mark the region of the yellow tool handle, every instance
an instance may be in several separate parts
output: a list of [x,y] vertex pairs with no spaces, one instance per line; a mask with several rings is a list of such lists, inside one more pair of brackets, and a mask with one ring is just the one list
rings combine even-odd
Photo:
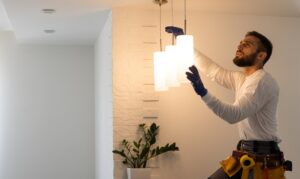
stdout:
[[240,162],[243,169],[242,175],[241,179],[248,179],[250,169],[254,167],[255,165],[255,161],[252,159],[254,158],[252,158],[245,154],[246,155],[244,155],[240,158]]

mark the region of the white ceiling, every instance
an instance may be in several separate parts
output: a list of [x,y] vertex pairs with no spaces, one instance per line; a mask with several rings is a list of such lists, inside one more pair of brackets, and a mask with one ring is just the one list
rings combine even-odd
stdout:
[[[138,6],[143,6],[149,8],[158,8],[152,2],[152,0],[0,0],[0,30],[13,30],[19,43],[25,43],[61,44],[93,44],[98,35],[107,16],[110,8],[117,6],[127,6],[131,5]],[[232,13],[258,15],[279,16],[300,17],[300,0],[253,0],[249,1],[241,0],[186,0],[188,10],[196,10],[204,12]],[[173,0],[174,9],[183,7],[183,0]],[[45,14],[41,11],[46,8],[52,8],[57,11],[53,14]],[[44,29],[55,29],[56,33],[50,34],[44,33]],[[172,0],[168,0],[170,4]]]

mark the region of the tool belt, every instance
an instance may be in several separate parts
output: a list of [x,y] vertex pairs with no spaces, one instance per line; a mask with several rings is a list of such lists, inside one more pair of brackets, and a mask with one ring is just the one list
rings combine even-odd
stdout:
[[240,140],[237,145],[237,150],[239,150],[251,153],[260,154],[271,154],[280,152],[279,146],[278,146],[277,142],[273,141],[260,141],[250,140],[248,141],[244,140]]
[[225,173],[230,177],[234,176],[239,170],[243,170],[241,179],[248,179],[249,173],[256,179],[284,179],[284,171],[292,171],[292,161],[285,161],[284,157],[283,152],[281,152],[276,142],[246,141],[241,141],[238,143],[237,150],[233,151],[231,156],[224,160],[220,162],[221,166],[222,166]]
[[260,154],[253,154],[241,151],[233,151],[231,156],[239,160],[240,161],[243,156],[246,155],[250,158],[257,162],[263,163],[265,168],[275,168],[279,166],[283,165],[284,161],[283,154],[282,152],[275,154],[266,154],[268,155]]

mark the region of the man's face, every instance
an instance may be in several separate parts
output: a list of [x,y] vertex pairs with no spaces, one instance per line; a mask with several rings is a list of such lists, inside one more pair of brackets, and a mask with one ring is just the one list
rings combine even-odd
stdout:
[[233,60],[234,64],[235,64],[240,67],[247,67],[252,66],[256,63],[256,59],[259,52],[258,49],[258,43],[259,43],[257,38],[253,36],[246,36],[240,43],[236,52],[236,54]]

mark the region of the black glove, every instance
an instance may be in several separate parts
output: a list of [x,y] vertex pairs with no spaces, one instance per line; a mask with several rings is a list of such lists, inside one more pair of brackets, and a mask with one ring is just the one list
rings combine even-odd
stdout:
[[186,72],[187,78],[191,82],[196,93],[202,97],[206,95],[207,94],[207,90],[204,86],[201,79],[198,71],[196,67],[194,65],[190,67],[189,66],[189,70],[192,72]]
[[179,35],[184,35],[183,29],[178,27],[172,26],[167,26],[166,28],[165,26],[165,31],[169,33],[171,33],[176,37]]

